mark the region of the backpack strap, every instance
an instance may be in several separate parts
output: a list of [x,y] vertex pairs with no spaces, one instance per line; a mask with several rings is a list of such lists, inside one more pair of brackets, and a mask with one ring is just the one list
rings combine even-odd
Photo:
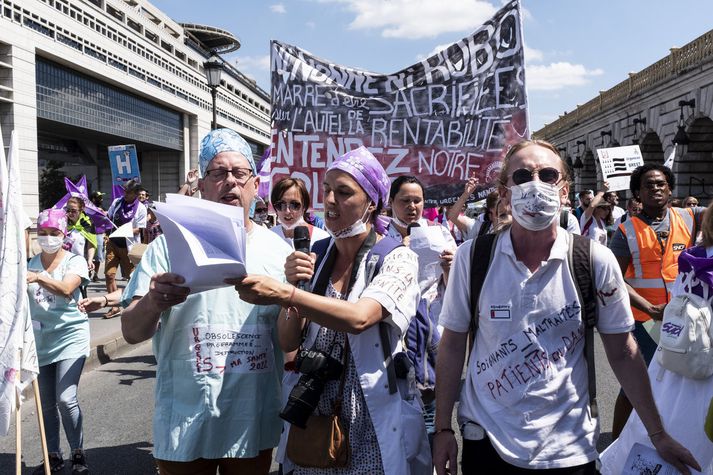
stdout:
[[498,234],[491,233],[479,236],[471,242],[470,289],[470,301],[471,323],[470,335],[469,340],[471,353],[475,343],[475,339],[479,325],[479,309],[478,307],[480,294],[491,262],[494,254]]
[[560,211],[560,217],[559,226],[564,229],[567,230],[568,226],[569,216],[568,215],[570,214],[569,210],[565,209],[564,209]]
[[588,388],[591,413],[592,417],[598,417],[598,409],[596,385],[594,346],[594,329],[597,323],[598,319],[593,268],[591,257],[591,240],[584,236],[570,235],[569,246],[568,263],[570,272],[575,282],[581,309],[583,321],[585,328],[584,351],[586,360],[588,376]]

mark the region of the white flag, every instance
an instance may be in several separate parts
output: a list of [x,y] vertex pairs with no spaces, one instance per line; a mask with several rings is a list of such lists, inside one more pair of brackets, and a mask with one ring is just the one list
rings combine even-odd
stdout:
[[669,155],[666,159],[664,163],[664,166],[669,167],[667,168],[672,169],[674,163],[676,151],[676,146],[674,145]]
[[6,162],[2,137],[0,133],[0,437],[7,434],[12,414],[16,406],[16,395],[34,379],[39,372],[34,336],[30,318],[26,279],[27,273],[25,239],[24,229],[27,217],[23,210],[19,164],[19,150],[17,137],[14,131],[11,136],[10,151]]

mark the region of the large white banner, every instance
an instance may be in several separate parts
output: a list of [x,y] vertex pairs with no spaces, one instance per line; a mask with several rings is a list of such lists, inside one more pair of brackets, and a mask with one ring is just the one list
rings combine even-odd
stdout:
[[0,137],[0,437],[7,434],[12,414],[16,405],[16,394],[32,381],[39,372],[34,337],[29,312],[26,278],[27,269],[24,231],[28,220],[23,208],[19,167],[18,141],[14,131],[11,137],[10,152],[6,162],[1,133]]
[[321,188],[324,174],[335,158],[362,145],[367,147],[380,161],[391,178],[402,175],[415,175],[424,183],[427,207],[455,202],[463,190],[464,182],[474,173],[480,180],[472,200],[485,198],[495,185],[505,151],[511,145],[529,136],[520,4],[514,0],[504,5],[494,16],[470,35],[417,63],[392,74],[373,73],[321,59],[298,47],[277,41],[271,42],[272,118],[272,182],[287,176],[303,179],[308,186],[314,209],[323,209]]
[[598,156],[604,181],[609,181],[609,191],[614,191],[629,190],[630,177],[634,169],[644,164],[643,159],[640,149],[638,145],[597,149]]

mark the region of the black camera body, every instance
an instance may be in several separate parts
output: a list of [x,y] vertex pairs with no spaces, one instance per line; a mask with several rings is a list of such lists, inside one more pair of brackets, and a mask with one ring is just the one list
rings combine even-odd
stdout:
[[317,406],[326,382],[339,378],[345,369],[340,361],[319,350],[300,350],[295,360],[296,369],[302,373],[302,375],[290,393],[285,407],[280,414],[281,418],[292,424],[304,429],[309,418]]

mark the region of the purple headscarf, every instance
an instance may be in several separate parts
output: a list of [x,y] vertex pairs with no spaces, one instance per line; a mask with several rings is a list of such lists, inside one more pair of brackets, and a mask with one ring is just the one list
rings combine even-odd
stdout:
[[67,229],[67,219],[65,211],[62,209],[57,209],[51,208],[43,211],[38,215],[37,224],[38,229],[49,228],[54,228],[60,230],[65,236]]
[[[382,208],[387,204],[390,185],[390,180],[382,166],[372,153],[366,147],[362,146],[354,150],[348,152],[338,158],[327,171],[336,170],[342,171],[350,175],[360,186],[378,208]],[[385,221],[377,217],[374,221],[374,225],[378,234],[384,234],[386,229],[384,225]]]

